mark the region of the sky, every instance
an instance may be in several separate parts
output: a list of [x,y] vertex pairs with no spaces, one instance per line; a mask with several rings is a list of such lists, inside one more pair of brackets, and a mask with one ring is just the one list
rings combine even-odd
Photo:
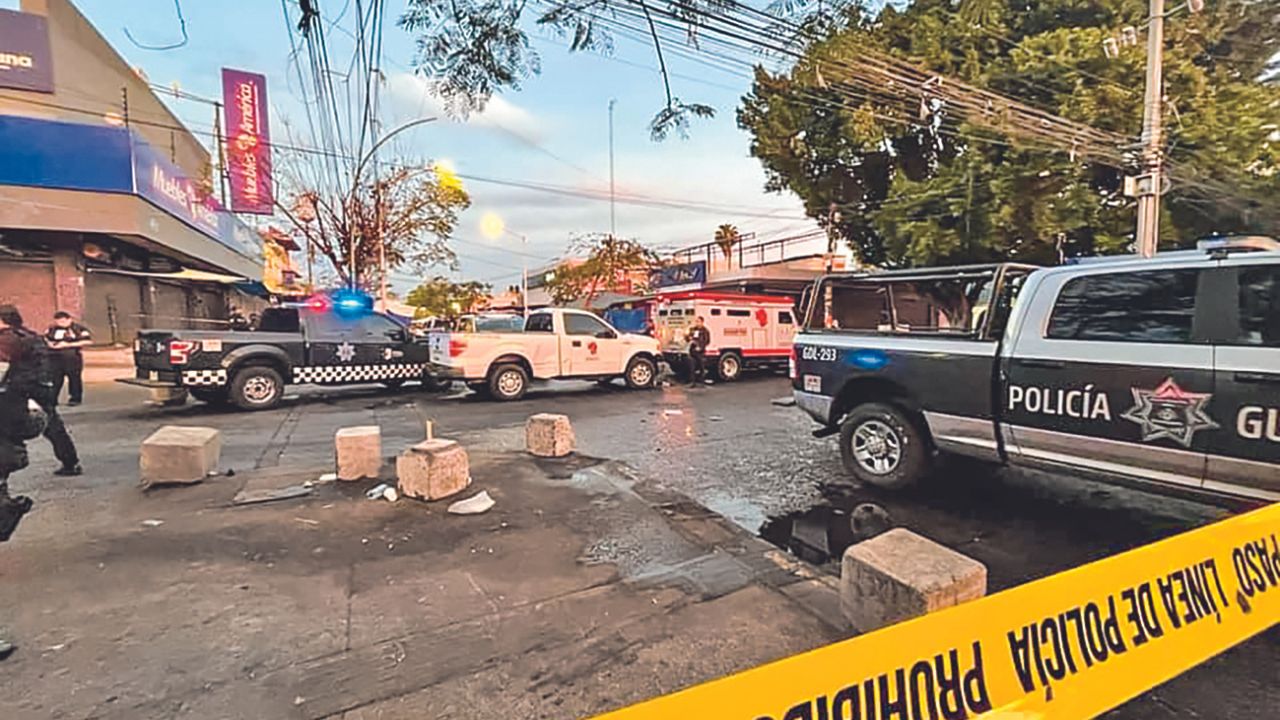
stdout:
[[[724,72],[681,56],[674,47],[667,57],[675,94],[687,102],[707,103],[718,110],[714,119],[694,121],[689,139],[650,140],[647,125],[664,100],[652,45],[617,36],[613,54],[569,53],[567,41],[529,23],[533,47],[541,55],[542,72],[492,100],[485,110],[464,120],[446,118],[402,133],[389,149],[411,159],[447,159],[462,175],[569,186],[607,193],[609,185],[608,105],[616,99],[614,122],[616,186],[619,194],[637,194],[713,206],[695,211],[617,204],[617,234],[665,250],[710,241],[717,225],[728,222],[765,239],[813,229],[795,195],[764,192],[765,175],[758,161],[749,155],[749,135],[736,127],[735,111],[750,83],[743,73]],[[75,4],[125,59],[160,85],[178,84],[184,91],[211,98],[221,97],[220,68],[227,66],[267,75],[273,141],[281,143],[287,121],[294,138],[310,145],[296,70],[290,63],[290,39],[281,4],[259,0],[181,0],[188,41],[171,50],[147,50],[134,43],[165,46],[183,38],[173,0],[74,0]],[[518,283],[523,262],[535,268],[565,253],[573,234],[609,231],[609,202],[550,194],[502,185],[466,180],[473,206],[461,215],[453,246],[459,257],[460,273],[438,268],[427,272],[484,280],[499,288]],[[444,113],[426,78],[413,74],[414,39],[391,20],[402,13],[406,0],[388,0],[382,65],[386,80],[381,91],[382,124],[388,129],[413,118]],[[323,18],[342,18],[329,33],[331,65],[346,69],[352,56],[355,11],[349,0],[316,0]],[[210,129],[213,110],[209,105],[170,98],[165,101],[194,130]],[[527,237],[527,247],[514,238],[488,239],[480,230],[480,217],[489,212],[500,214],[509,230]],[[393,277],[395,288],[404,292],[420,278],[402,272]],[[16,8],[18,0],[0,0],[0,7]],[[289,0],[293,20],[297,18],[296,1]]]

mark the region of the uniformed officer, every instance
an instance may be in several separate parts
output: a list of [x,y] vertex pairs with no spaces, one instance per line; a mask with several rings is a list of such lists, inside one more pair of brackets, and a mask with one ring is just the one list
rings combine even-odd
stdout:
[[6,540],[25,510],[18,507],[22,505],[29,507],[29,499],[25,504],[9,496],[8,481],[11,474],[27,466],[28,461],[22,424],[27,414],[28,387],[35,374],[39,372],[30,351],[30,346],[19,333],[20,315],[15,325],[16,308],[10,305],[0,305],[0,540]]
[[82,376],[84,363],[81,348],[90,345],[92,341],[89,329],[74,320],[70,314],[64,311],[58,311],[54,316],[54,323],[48,329],[44,337],[52,350],[51,358],[55,389],[54,396],[55,401],[60,396],[64,382],[68,385],[68,406],[74,406],[81,404],[83,397],[83,387]]
[[698,315],[695,319],[695,325],[690,329],[687,337],[689,345],[688,349],[690,362],[690,387],[695,386],[703,382],[705,378],[706,369],[705,355],[711,340],[710,332],[706,327],[704,318]]
[[46,422],[43,435],[52,445],[55,456],[62,465],[53,473],[60,476],[77,476],[82,474],[78,453],[73,441],[57,411],[56,402],[57,395],[52,379],[53,372],[48,350],[39,335],[24,326],[22,317],[17,308],[11,305],[0,306],[0,311],[4,316],[0,321],[6,324],[9,331],[26,347],[31,366],[21,379],[22,391],[26,397],[36,402],[46,415]]
[[[22,517],[31,509],[32,501],[25,496],[10,497],[8,481],[11,474],[27,466],[28,462],[25,440],[35,434],[29,425],[30,419],[27,390],[38,378],[41,362],[39,356],[44,350],[42,341],[35,334],[25,335],[20,332],[21,317],[12,305],[0,305],[0,542],[6,541],[13,533]],[[15,645],[0,633],[0,660],[6,659],[16,650]]]

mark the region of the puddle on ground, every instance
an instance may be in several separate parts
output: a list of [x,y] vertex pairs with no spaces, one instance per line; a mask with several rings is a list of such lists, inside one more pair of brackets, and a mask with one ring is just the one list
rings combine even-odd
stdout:
[[762,538],[808,562],[821,565],[833,561],[839,561],[845,551],[855,540],[848,511],[828,505],[820,505],[804,511],[771,518],[759,529]]

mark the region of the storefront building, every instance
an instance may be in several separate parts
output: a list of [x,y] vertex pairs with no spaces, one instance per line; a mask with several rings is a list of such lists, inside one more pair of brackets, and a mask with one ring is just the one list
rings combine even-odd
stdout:
[[23,0],[21,12],[0,10],[0,302],[16,302],[33,326],[42,327],[57,309],[68,311],[91,327],[98,342],[128,343],[139,328],[162,326],[216,326],[236,306],[257,303],[237,288],[261,284],[263,263],[261,237],[216,202],[210,153],[157,98],[146,79],[128,65],[67,0]]

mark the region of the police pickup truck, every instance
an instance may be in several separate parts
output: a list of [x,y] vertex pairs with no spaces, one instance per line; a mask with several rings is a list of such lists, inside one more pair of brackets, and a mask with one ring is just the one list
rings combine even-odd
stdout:
[[[151,388],[184,388],[198,400],[211,403],[229,402],[245,410],[264,410],[278,405],[286,384],[344,385],[375,382],[395,388],[407,380],[420,380],[429,387],[435,386],[426,369],[428,350],[427,339],[414,337],[399,321],[359,306],[359,300],[329,301],[321,297],[298,307],[276,307],[265,309],[255,330],[231,331],[175,330],[141,330],[134,344],[135,377],[120,381]],[[341,307],[343,301],[354,307]]]
[[793,386],[797,404],[823,426],[816,434],[838,434],[846,470],[863,482],[887,488],[903,487],[925,476],[939,453],[954,453],[999,463],[1068,471],[1115,482],[1258,500],[1280,500],[1280,244],[1268,238],[1222,238],[1201,242],[1196,250],[1168,252],[1151,259],[1129,257],[1099,258],[1047,269],[1012,264],[825,276],[812,287],[806,323],[794,346]]

